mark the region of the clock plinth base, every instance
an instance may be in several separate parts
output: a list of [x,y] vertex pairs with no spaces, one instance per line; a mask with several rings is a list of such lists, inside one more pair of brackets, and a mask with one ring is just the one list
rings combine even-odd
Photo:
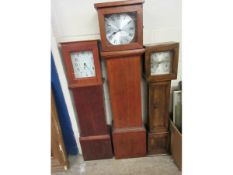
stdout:
[[148,154],[168,154],[169,152],[169,133],[167,132],[158,133],[154,132],[148,132]]
[[113,131],[112,136],[113,134],[113,141],[115,156],[116,159],[126,158],[141,157],[145,156],[146,154],[146,131],[144,127],[139,127],[135,128],[126,128],[118,129],[114,128]]
[[84,160],[92,160],[103,159],[112,158],[113,156],[112,151],[112,147],[110,135],[107,134],[105,135],[90,136],[84,137],[80,137],[80,143],[82,148],[83,156]]

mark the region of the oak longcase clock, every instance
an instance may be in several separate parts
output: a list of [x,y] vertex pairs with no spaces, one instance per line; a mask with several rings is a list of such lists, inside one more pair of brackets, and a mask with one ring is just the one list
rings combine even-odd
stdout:
[[142,121],[141,98],[141,57],[144,53],[143,43],[142,6],[143,0],[132,0],[128,1],[124,1],[100,3],[94,4],[98,12],[100,32],[103,52],[100,53],[106,62],[108,79],[108,83],[110,95],[113,120],[113,128],[112,132],[115,157],[118,158],[124,158],[145,156],[146,152],[146,131]]
[[114,51],[134,49],[138,49],[143,48],[143,31],[142,4],[145,0],[132,0],[128,1],[119,1],[115,2],[99,3],[95,4],[95,8],[98,10],[98,14],[100,31],[102,46],[103,51]]
[[80,129],[80,141],[83,154],[84,160],[100,159],[105,158],[110,158],[113,156],[110,135],[106,124],[104,103],[103,100],[103,93],[102,80],[99,59],[98,45],[97,41],[83,41],[81,42],[77,42],[61,43],[61,47],[63,58],[65,64],[67,79],[68,77],[69,86],[72,91],[78,118],[78,122]]
[[148,96],[149,94],[148,107],[148,130],[149,128],[148,137],[148,154],[167,153],[169,152],[169,133],[168,129],[169,117],[169,110],[170,94],[171,80],[176,79],[177,75],[178,61],[179,47],[179,43],[171,42],[169,43],[164,43],[153,45],[145,46],[144,70],[144,74],[147,81],[149,85],[148,87],[149,91]]

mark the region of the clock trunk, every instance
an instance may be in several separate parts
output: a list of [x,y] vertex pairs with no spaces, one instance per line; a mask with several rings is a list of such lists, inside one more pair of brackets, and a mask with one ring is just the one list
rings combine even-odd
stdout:
[[110,94],[111,104],[113,119],[113,133],[112,131],[113,139],[114,152],[116,158],[125,158],[145,156],[146,152],[146,131],[143,125],[142,119],[141,100],[141,56],[144,52],[144,49],[140,49],[138,50],[129,51],[107,52],[102,52],[102,56],[105,58],[106,62],[108,78],[109,90]]
[[148,153],[151,154],[164,153],[168,153],[169,139],[168,126],[169,118],[170,86],[170,81],[166,81],[164,82],[150,83],[149,86],[149,105],[148,103],[149,109],[149,115],[148,126],[149,130],[148,135]]

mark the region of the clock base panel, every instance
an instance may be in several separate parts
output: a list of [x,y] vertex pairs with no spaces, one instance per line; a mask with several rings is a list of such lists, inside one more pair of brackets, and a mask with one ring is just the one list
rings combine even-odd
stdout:
[[129,128],[117,129],[113,129],[113,134],[112,132],[114,149],[115,157],[116,159],[127,158],[142,157],[146,155],[146,131],[144,127],[138,127],[136,128]]
[[111,158],[113,157],[111,140],[110,135],[107,134],[105,135],[90,136],[84,137],[80,137],[80,142],[82,150],[82,152],[84,160],[89,160],[106,159]]
[[159,133],[149,132],[148,135],[148,154],[169,154],[169,133],[167,132]]

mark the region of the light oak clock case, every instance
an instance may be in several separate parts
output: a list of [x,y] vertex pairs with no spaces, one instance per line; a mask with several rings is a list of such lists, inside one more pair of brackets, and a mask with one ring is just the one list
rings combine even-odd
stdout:
[[[96,8],[98,12],[99,24],[101,38],[101,42],[103,51],[118,51],[125,50],[138,49],[143,48],[143,18],[142,3],[144,3],[144,0],[133,0],[129,1],[119,1],[115,2],[97,3],[95,4],[95,8]],[[115,14],[121,14],[124,13],[132,14],[132,13],[136,14],[135,19],[135,25],[136,23],[135,30],[135,35],[133,40],[127,44],[115,45],[111,44],[106,37],[105,21],[105,17],[106,15]]]
[[[79,42],[61,43],[61,48],[66,69],[67,79],[68,77],[69,86],[72,91],[78,119],[78,123],[80,130],[80,138],[79,138],[83,154],[84,160],[92,160],[97,159],[110,158],[113,156],[112,149],[110,134],[106,124],[105,113],[104,101],[102,81],[100,68],[98,46],[97,41],[82,41],[84,42]],[[89,77],[79,78],[75,78],[75,72],[72,65],[71,57],[71,53],[83,51],[92,51],[95,68],[95,76]]]
[[[179,43],[174,42],[170,42],[168,43],[164,43],[152,45],[145,46],[145,59],[144,70],[145,76],[148,82],[149,81],[156,82],[176,79],[177,77],[178,58],[179,56]],[[166,74],[156,75],[151,75],[151,55],[155,53],[161,53],[164,52],[169,52],[171,53],[170,68],[170,72]]]

